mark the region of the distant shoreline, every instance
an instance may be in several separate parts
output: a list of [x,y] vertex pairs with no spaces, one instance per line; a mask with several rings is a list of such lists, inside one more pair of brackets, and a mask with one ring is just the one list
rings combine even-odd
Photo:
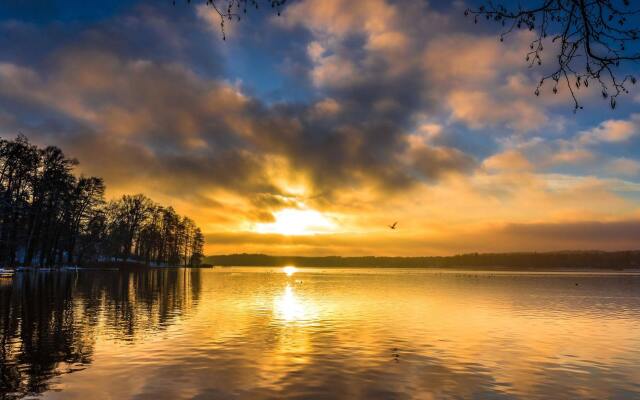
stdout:
[[[282,267],[290,265],[302,268],[370,268],[427,269],[476,272],[481,271],[504,272],[607,272],[640,273],[640,250],[611,252],[597,251],[575,251],[535,253],[477,253],[448,256],[404,257],[381,257],[371,256],[353,257],[331,256],[316,257],[302,256],[273,256],[262,254],[237,254],[210,256],[206,257],[201,265],[189,267],[191,268],[236,267]],[[184,268],[184,266],[149,265],[139,262],[110,262],[79,264],[80,269],[103,270],[144,270],[178,268]],[[16,270],[74,270],[73,265],[60,268],[21,267]],[[13,271],[4,267],[5,272]]]
[[215,266],[258,267],[279,267],[289,265],[300,267],[335,268],[429,268],[506,271],[568,271],[640,271],[640,250],[611,252],[599,251],[571,251],[538,253],[534,252],[520,253],[477,253],[448,256],[404,257],[377,257],[373,256],[353,257],[331,256],[316,257],[300,256],[273,256],[262,254],[238,254],[206,256],[203,263]]
[[[461,266],[441,267],[432,267],[370,266],[295,266],[298,270],[313,269],[373,269],[406,270],[430,270],[436,272],[451,272],[462,273],[466,272],[473,273],[481,272],[504,273],[510,273],[514,272],[525,273],[591,273],[596,274],[600,273],[607,274],[615,273],[624,274],[640,274],[640,267],[628,268],[590,268],[586,267],[580,268],[543,268],[537,269],[533,268],[511,267],[488,267],[484,266],[480,267]],[[283,268],[284,266],[244,265],[214,265],[205,267],[151,267],[155,269],[169,268],[196,268],[214,269],[237,268]]]
[[198,269],[209,269],[214,267],[206,264],[198,265],[154,265],[136,262],[97,262],[74,266],[55,266],[51,267],[37,266],[19,266],[15,268],[6,268],[0,267],[0,274],[5,273],[39,271],[64,271],[87,270],[113,270],[136,271],[141,270],[164,269],[189,268]]
[[[354,267],[338,266],[310,267],[311,266],[297,266],[298,272],[303,272],[307,270],[387,270],[418,271],[427,271],[435,273],[448,274],[473,274],[490,273],[494,275],[524,274],[539,275],[573,275],[577,274],[594,275],[605,275],[636,276],[640,275],[640,268],[607,269],[605,268],[555,268],[537,269],[513,267],[424,267],[397,267],[363,266]],[[252,266],[226,265],[211,266],[212,269],[223,269],[244,268],[249,269],[272,268],[282,268],[282,266],[266,266],[254,265]]]

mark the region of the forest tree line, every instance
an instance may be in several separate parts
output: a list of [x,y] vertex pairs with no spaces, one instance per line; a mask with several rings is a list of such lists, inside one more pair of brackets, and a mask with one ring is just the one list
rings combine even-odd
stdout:
[[21,135],[13,140],[0,139],[0,266],[12,268],[20,265],[29,266],[50,267],[66,265],[81,265],[104,262],[132,261],[152,265],[200,265],[203,255],[204,235],[190,218],[178,215],[172,207],[165,207],[155,203],[142,194],[124,195],[119,200],[105,201],[105,186],[101,177],[76,177],[74,169],[78,162],[65,156],[61,149],[54,146],[41,148],[30,143],[26,137]]
[[640,250],[630,251],[577,251],[502,253],[475,253],[447,256],[405,257],[378,257],[372,256],[352,257],[330,256],[315,257],[293,256],[273,256],[262,254],[240,254],[209,256],[205,258],[204,263],[221,266],[277,266],[294,265],[300,267],[374,267],[397,268],[460,268],[517,269],[549,270],[565,268],[596,269],[611,269],[640,268]]

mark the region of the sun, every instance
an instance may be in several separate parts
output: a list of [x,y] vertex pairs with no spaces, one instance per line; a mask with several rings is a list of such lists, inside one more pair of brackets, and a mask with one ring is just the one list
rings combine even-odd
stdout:
[[292,276],[296,271],[297,273],[297,268],[294,266],[284,266],[282,270],[287,276]]
[[259,233],[275,233],[285,235],[309,235],[321,233],[328,233],[334,231],[336,227],[332,221],[321,213],[317,211],[309,209],[295,209],[289,208],[278,211],[274,213],[275,221],[270,223],[260,223],[256,224],[255,231]]

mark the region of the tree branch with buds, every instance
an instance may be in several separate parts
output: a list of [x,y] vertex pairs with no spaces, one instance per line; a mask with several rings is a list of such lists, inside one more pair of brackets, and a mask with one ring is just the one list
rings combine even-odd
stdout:
[[538,83],[534,93],[538,96],[544,84],[550,80],[553,93],[558,93],[558,85],[566,85],[572,97],[575,111],[583,108],[579,102],[577,92],[580,88],[595,84],[599,85],[603,98],[608,99],[612,109],[616,107],[618,95],[629,93],[629,84],[636,84],[637,77],[627,72],[640,63],[640,7],[633,8],[628,0],[543,0],[531,7],[508,7],[490,0],[477,9],[467,9],[465,15],[473,18],[476,24],[482,19],[499,23],[505,28],[500,35],[500,42],[515,30],[526,29],[536,33],[535,39],[531,42],[525,57],[530,67],[542,65],[544,44],[550,42],[557,45],[556,64],[550,73],[544,75]]
[[[240,21],[243,15],[247,14],[249,10],[256,10],[260,8],[260,5],[274,9],[279,16],[287,0],[204,0],[205,5],[212,8],[219,16],[220,20],[220,28],[223,40],[226,40],[225,22],[234,21]],[[187,3],[191,3],[193,0],[186,0]],[[174,6],[177,1],[173,0]]]

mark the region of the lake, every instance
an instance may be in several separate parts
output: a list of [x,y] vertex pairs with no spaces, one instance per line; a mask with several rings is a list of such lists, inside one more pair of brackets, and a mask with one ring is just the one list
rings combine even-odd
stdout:
[[142,272],[102,271],[17,273],[13,278],[0,279],[1,399],[38,395],[46,399],[180,399],[424,399],[457,398],[494,399],[635,399],[640,398],[640,275],[628,274],[474,272],[410,269],[328,269],[220,268],[206,270],[190,269],[159,269]]

